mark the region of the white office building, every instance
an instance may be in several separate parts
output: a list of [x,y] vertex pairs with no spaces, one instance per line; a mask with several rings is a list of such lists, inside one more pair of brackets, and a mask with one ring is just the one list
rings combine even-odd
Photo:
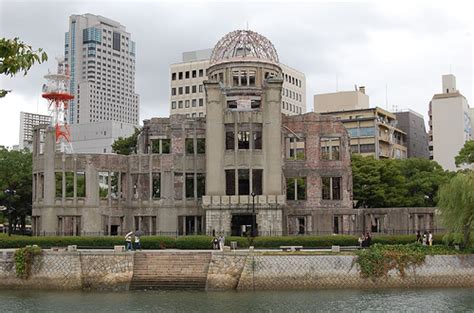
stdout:
[[32,150],[33,134],[33,130],[35,126],[46,124],[51,124],[51,116],[25,112],[20,112],[20,120],[19,141],[18,150],[27,149]]
[[65,58],[69,66],[71,78],[70,83],[70,91],[75,97],[70,103],[69,124],[78,124],[111,121],[127,123],[133,125],[139,125],[139,96],[135,92],[135,43],[122,24],[104,17],[90,14],[83,15],[72,15],[69,19],[69,31],[65,33]]
[[456,89],[456,79],[453,74],[442,75],[442,93],[434,95],[429,105],[430,126],[429,139],[430,158],[436,161],[446,170],[457,170],[455,163],[455,158],[467,140],[474,140],[473,132],[472,109],[470,109],[467,99]]
[[[203,117],[206,113],[206,100],[203,82],[208,79],[207,75],[212,49],[206,49],[187,52],[182,53],[182,62],[173,64],[170,67],[171,90],[170,101],[170,110],[171,114],[185,114],[191,117]],[[304,73],[298,71],[286,65],[280,63],[283,73],[282,104],[281,102],[282,113],[289,115],[293,115],[306,113],[306,82]],[[252,79],[252,73],[247,73],[248,81],[250,83]],[[239,73],[240,78],[243,73]]]

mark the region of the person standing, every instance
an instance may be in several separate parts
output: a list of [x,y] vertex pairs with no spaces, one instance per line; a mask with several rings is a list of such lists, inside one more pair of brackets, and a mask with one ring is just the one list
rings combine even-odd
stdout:
[[429,246],[432,246],[433,240],[433,236],[431,232],[432,231],[429,231],[428,236],[428,242]]
[[416,241],[417,243],[421,243],[422,242],[421,238],[421,234],[419,230],[418,229],[416,236]]
[[219,243],[220,243],[218,238],[216,237],[214,237],[212,241],[214,251],[215,249],[216,251],[219,247]]
[[132,250],[132,238],[133,232],[130,232],[125,235],[126,247],[127,252]]
[[134,246],[134,250],[140,250],[140,251],[142,250],[141,245],[140,236],[136,234],[135,235]]
[[428,245],[427,244],[427,232],[425,231],[423,235],[422,244],[424,246]]
[[369,232],[367,232],[366,237],[366,247],[370,247],[371,243],[371,236]]

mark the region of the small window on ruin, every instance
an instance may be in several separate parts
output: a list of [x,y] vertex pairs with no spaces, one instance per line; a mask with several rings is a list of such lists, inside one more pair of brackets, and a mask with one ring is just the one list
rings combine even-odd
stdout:
[[62,172],[55,172],[55,197],[58,198],[62,198]]
[[233,169],[229,169],[231,170],[225,170],[226,184],[226,195],[235,195],[235,170]]
[[198,138],[196,139],[197,143],[197,154],[204,154],[205,152],[206,143],[205,142],[205,138]]
[[244,150],[249,149],[250,147],[249,142],[250,144],[250,132],[248,131],[239,131],[238,134],[238,148]]
[[342,199],[341,188],[342,178],[340,177],[322,177],[322,199],[325,200],[340,200]]
[[340,160],[340,138],[334,137],[321,137],[320,142],[320,149],[321,153],[320,154],[321,160]]
[[227,131],[226,134],[226,150],[234,150],[234,131]]
[[253,169],[252,172],[252,192],[257,195],[262,195],[262,189],[263,191],[262,184],[263,170],[261,169]]
[[261,107],[261,100],[259,99],[252,99],[251,102],[251,108],[253,109],[257,109]]
[[306,200],[306,177],[299,177],[297,178],[287,178],[287,200]]
[[152,174],[152,195],[153,199],[157,199],[161,198],[161,173],[156,173],[156,172]]
[[108,198],[109,188],[109,173],[107,172],[100,172],[98,173],[99,197],[102,199],[104,199]]
[[255,76],[256,78],[256,72],[254,71],[249,71],[249,75],[248,78],[249,82],[249,86],[255,86],[255,80],[256,82]]
[[286,151],[287,159],[292,160],[305,160],[305,142],[304,138],[290,137],[289,139],[288,137],[286,142],[288,146],[287,145]]
[[197,187],[196,185],[197,193],[197,198],[202,198],[203,195],[205,195],[205,174],[203,173],[197,173],[196,175],[196,179]]
[[228,100],[227,103],[227,108],[232,109],[237,109],[237,101],[235,100]]
[[253,133],[253,149],[260,150],[262,149],[262,133],[261,129],[257,130],[254,130]]
[[249,170],[247,169],[238,169],[238,194],[241,195],[249,195],[250,193],[250,183]]
[[233,79],[233,86],[237,86],[241,85],[239,83],[239,71],[237,70],[238,71],[233,71],[232,73],[233,77],[232,75]]
[[72,172],[65,172],[66,184],[66,197],[74,197],[74,173]]
[[185,190],[186,198],[194,198],[194,173],[186,173],[185,184]]
[[194,142],[193,138],[186,138],[185,141],[185,146],[186,154],[194,154]]
[[224,83],[224,73],[220,72],[219,74],[218,72],[218,80],[219,82]]
[[162,145],[162,149],[161,153],[164,154],[170,154],[171,152],[171,139],[161,139]]
[[76,177],[77,193],[77,197],[85,197],[86,195],[86,185],[85,172],[76,172]]

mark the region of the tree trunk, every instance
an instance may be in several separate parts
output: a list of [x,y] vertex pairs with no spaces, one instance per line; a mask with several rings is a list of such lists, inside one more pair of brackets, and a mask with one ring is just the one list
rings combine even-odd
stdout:
[[463,230],[464,240],[463,238],[464,248],[469,248],[470,246],[470,236],[471,230],[470,223],[466,224],[465,223]]

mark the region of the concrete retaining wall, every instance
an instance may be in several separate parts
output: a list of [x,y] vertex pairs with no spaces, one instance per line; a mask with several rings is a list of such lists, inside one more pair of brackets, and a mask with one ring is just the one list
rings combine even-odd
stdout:
[[[408,268],[404,277],[394,270],[388,273],[388,277],[375,280],[361,278],[357,266],[354,262],[356,256],[338,255],[263,255],[258,253],[238,252],[214,252],[210,261],[206,284],[206,290],[260,290],[293,289],[409,287],[474,287],[474,255],[427,256],[424,265],[414,268]],[[83,289],[128,290],[132,279],[134,266],[133,253],[101,252],[45,252],[35,258],[30,277],[25,280],[16,277],[13,252],[3,252],[0,262],[0,288],[47,289]]]

